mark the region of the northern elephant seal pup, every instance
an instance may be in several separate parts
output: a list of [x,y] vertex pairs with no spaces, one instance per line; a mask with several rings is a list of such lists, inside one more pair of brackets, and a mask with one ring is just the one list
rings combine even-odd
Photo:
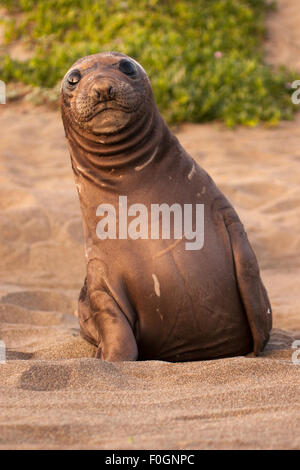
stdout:
[[271,309],[267,294],[260,277],[257,261],[236,212],[205,171],[187,154],[161,117],[154,100],[150,82],[143,68],[133,59],[120,53],[110,52],[84,57],[75,63],[63,79],[61,91],[61,103],[62,115],[82,211],[86,250],[87,275],[79,297],[78,314],[82,336],[98,348],[97,357],[110,361],[149,359],[173,361],[188,361],[248,354],[257,355],[264,347],[269,337],[272,321]]

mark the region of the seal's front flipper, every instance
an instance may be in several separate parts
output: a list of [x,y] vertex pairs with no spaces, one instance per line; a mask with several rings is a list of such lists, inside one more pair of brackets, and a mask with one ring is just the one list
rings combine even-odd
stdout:
[[254,343],[252,355],[257,355],[265,346],[269,338],[269,334],[272,327],[272,316],[271,307],[266,290],[261,280],[257,260],[255,255],[247,238],[247,235],[241,222],[235,211],[230,205],[222,209],[222,213],[225,225],[230,239],[234,261],[238,286],[241,297],[246,313],[253,338]]
[[121,309],[111,293],[105,281],[106,276],[103,267],[103,263],[96,259],[94,259],[88,263],[86,279],[80,293],[78,308],[78,316],[81,336],[98,348],[96,357],[108,361],[132,361],[137,360],[138,354],[138,349],[133,331],[133,327],[125,314]]
[[112,297],[106,292],[97,290],[90,295],[90,303],[93,314],[93,324],[99,335],[99,339],[97,357],[107,361],[135,361],[138,357],[138,349],[132,328],[129,322]]
[[131,325],[110,294],[102,289],[91,290],[88,286],[88,281],[86,280],[81,292],[79,299],[79,304],[78,315],[80,326],[81,336],[88,341],[98,347],[96,357],[109,361],[132,361],[137,359],[138,355],[138,351],[137,346]]
[[94,346],[98,347],[98,335],[94,333],[96,333],[91,320],[91,317],[89,301],[87,289],[87,279],[85,278],[84,284],[80,292],[78,303],[78,318],[80,326],[80,334],[82,338],[90,343]]

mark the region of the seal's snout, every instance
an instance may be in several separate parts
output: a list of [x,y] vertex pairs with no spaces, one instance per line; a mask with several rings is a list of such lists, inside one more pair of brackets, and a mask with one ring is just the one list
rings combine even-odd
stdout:
[[96,80],[91,89],[91,93],[94,99],[99,102],[102,102],[113,99],[115,95],[115,90],[113,86],[109,80],[104,78],[100,78]]

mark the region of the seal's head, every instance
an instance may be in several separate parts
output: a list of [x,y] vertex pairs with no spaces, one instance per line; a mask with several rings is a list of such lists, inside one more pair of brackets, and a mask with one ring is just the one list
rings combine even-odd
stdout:
[[63,79],[61,89],[61,105],[64,121],[80,134],[85,133],[96,135],[109,135],[118,133],[146,115],[153,107],[154,100],[150,83],[144,69],[133,59],[125,55],[115,52],[94,54],[80,59],[72,66]]

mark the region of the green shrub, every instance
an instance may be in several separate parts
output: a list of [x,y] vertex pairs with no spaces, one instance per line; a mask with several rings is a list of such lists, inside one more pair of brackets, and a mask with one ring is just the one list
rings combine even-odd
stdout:
[[0,0],[0,4],[6,8],[11,17],[5,20],[5,39],[7,44],[15,40],[20,40],[34,50],[32,58],[23,62],[14,60],[8,55],[3,55],[0,61],[0,79],[7,81],[18,80],[35,87],[52,88],[56,86],[72,63],[80,57],[106,50],[116,50],[132,56],[142,64],[149,74],[159,108],[168,122],[222,120],[229,126],[236,124],[255,125],[259,122],[276,123],[281,119],[290,119],[294,110],[286,83],[295,78],[287,70],[275,71],[264,64],[261,45],[264,34],[264,19],[267,8],[266,0],[129,0],[125,1],[103,0]]

